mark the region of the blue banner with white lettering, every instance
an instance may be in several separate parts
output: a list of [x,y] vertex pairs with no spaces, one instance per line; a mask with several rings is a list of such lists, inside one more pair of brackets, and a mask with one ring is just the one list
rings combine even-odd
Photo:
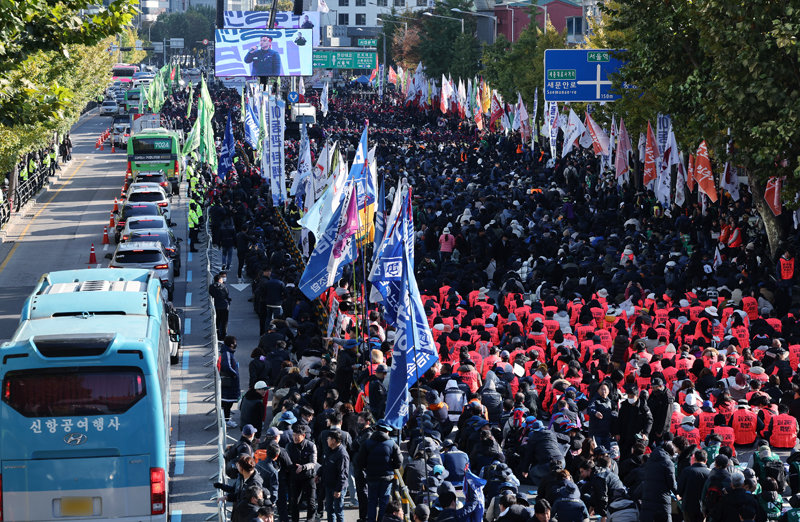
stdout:
[[245,139],[254,151],[258,149],[259,137],[259,124],[258,117],[250,104],[247,104],[243,109],[245,112],[245,120],[244,125],[245,135]]
[[487,481],[477,476],[467,468],[465,474],[463,489],[465,496],[465,505],[463,509],[463,522],[482,522],[483,516],[485,509],[485,499],[483,489]]
[[224,136],[220,152],[217,176],[224,181],[227,175],[233,167],[233,162],[235,150],[235,145],[232,127],[231,115],[229,111],[227,119]]
[[[392,245],[391,254],[400,256],[396,260],[385,258],[380,261],[385,262],[382,278],[392,284],[378,287],[385,299],[384,307],[388,312],[390,299],[398,299],[396,310],[395,322],[397,333],[392,356],[392,370],[390,374],[385,415],[385,420],[399,430],[408,419],[408,389],[415,384],[420,376],[433,366],[438,359],[438,353],[433,339],[413,272],[413,223],[410,208],[410,190],[406,195],[397,222],[399,226],[399,253],[396,244]],[[398,267],[391,266],[396,262]],[[408,255],[410,249],[412,256]]]

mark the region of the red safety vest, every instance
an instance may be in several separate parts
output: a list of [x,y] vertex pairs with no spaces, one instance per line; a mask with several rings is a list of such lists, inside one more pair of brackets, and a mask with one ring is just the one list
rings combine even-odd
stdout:
[[780,448],[794,448],[797,437],[797,422],[795,418],[787,414],[778,414],[772,418],[772,432],[770,438],[770,443],[773,447]]
[[686,430],[682,425],[677,428],[677,436],[682,436],[686,439],[689,444],[693,444],[699,446],[701,442],[701,437],[699,429]]
[[722,439],[722,444],[729,447],[733,448],[735,440],[735,434],[733,428],[728,427],[724,426],[716,426],[711,432],[718,434]]
[[742,298],[742,306],[743,310],[747,313],[749,319],[752,321],[756,320],[758,317],[758,305],[756,299],[748,296]]
[[744,409],[740,409],[733,413],[731,424],[734,431],[736,444],[745,445],[751,444],[755,441],[756,435],[757,415],[751,411]]
[[718,414],[715,412],[709,412],[701,411],[698,417],[699,421],[699,429],[700,435],[703,440],[711,433],[714,427],[714,417]]
[[793,278],[794,272],[794,258],[788,259],[788,260],[782,257],[779,260],[780,272],[780,276],[781,280],[788,280]]

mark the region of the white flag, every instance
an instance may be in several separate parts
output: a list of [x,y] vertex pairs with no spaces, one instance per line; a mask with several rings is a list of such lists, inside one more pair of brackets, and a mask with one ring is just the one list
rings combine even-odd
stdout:
[[330,12],[330,10],[325,0],[318,0],[318,11],[321,13],[326,13]]
[[572,109],[570,111],[566,126],[564,130],[565,139],[564,139],[561,157],[563,158],[571,151],[574,146],[576,141],[586,132],[586,128]]
[[[733,146],[733,142],[730,138],[727,146],[728,157],[729,155],[728,161],[725,163],[722,175],[720,177],[720,188],[725,190],[730,193],[731,197],[734,201],[740,200],[738,174],[736,167],[732,164],[730,156],[732,155]],[[728,136],[730,137],[730,127],[728,130]]]
[[328,112],[329,96],[329,82],[325,82],[321,96],[320,101],[321,109],[325,118]]
[[625,176],[629,170],[629,155],[632,151],[632,147],[629,136],[624,124],[624,119],[621,118],[619,128],[619,137],[615,160],[615,165],[616,177],[620,186],[624,182]]

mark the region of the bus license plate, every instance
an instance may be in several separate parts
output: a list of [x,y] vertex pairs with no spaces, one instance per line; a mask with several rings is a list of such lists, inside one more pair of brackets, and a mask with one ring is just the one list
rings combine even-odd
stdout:
[[93,499],[90,497],[63,497],[61,500],[61,512],[62,516],[93,516]]

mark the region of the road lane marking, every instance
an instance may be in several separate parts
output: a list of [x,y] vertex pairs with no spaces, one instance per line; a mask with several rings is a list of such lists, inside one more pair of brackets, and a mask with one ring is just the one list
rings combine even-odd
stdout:
[[185,415],[187,411],[188,391],[184,389],[180,390],[179,407],[179,415]]
[[190,307],[192,303],[192,294],[191,292],[187,292],[185,298],[185,305],[186,307]]
[[181,522],[182,516],[182,511],[180,510],[175,510],[177,511],[172,511],[171,516],[171,521],[174,522]]
[[[190,353],[186,350],[182,350],[183,355],[182,366],[183,371],[187,371],[189,367],[189,357]],[[188,318],[186,322],[190,321]]]
[[191,334],[191,318],[187,318],[185,321],[184,331],[184,335],[187,336]]
[[189,269],[186,273],[186,282],[192,282],[192,271],[190,270]]
[[187,257],[187,262],[191,262],[193,257],[192,252],[188,252]]
[[75,169],[75,171],[67,177],[62,185],[36,213],[17,238],[13,246],[6,257],[0,265],[0,274],[4,270],[18,247],[21,241],[26,235],[29,229],[39,216],[70,182],[88,159],[86,157]]
[[103,251],[107,251],[108,250],[110,245],[109,244],[105,244],[103,247]]
[[174,475],[182,475],[184,472],[184,463],[185,445],[185,441],[179,441],[176,443],[175,458],[175,464]]

